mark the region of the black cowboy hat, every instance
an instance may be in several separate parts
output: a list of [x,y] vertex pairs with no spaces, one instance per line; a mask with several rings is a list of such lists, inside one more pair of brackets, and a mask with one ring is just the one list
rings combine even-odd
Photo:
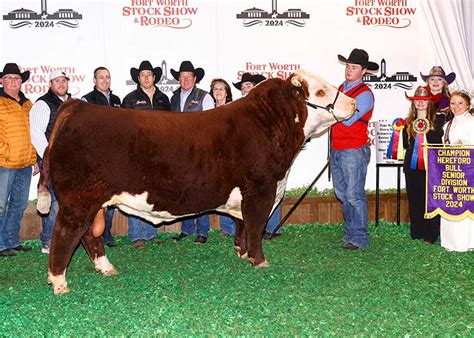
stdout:
[[241,80],[240,82],[233,83],[234,87],[240,90],[243,83],[247,82],[251,82],[255,84],[255,85],[267,79],[262,75],[258,74],[255,74],[253,75],[247,72],[242,75]]
[[361,49],[353,49],[350,55],[347,59],[341,55],[338,55],[338,58],[341,62],[346,63],[356,64],[360,65],[370,71],[377,71],[379,68],[378,64],[377,64],[373,62],[369,61],[369,57],[367,52],[365,50]]
[[447,84],[451,84],[455,79],[457,75],[453,72],[452,72],[447,75],[441,66],[436,66],[432,67],[428,75],[424,75],[420,72],[421,78],[426,82],[428,81],[429,77],[436,76],[443,78],[447,83]]
[[180,66],[179,71],[175,71],[174,69],[171,69],[171,73],[174,78],[179,81],[179,73],[182,72],[193,72],[196,77],[196,83],[199,83],[200,81],[204,76],[205,72],[203,68],[194,68],[193,64],[189,61],[183,61]]
[[29,78],[30,74],[30,71],[26,71],[22,73],[21,74],[19,67],[16,63],[7,63],[4,67],[3,72],[0,73],[0,78],[8,74],[15,74],[20,76],[22,80],[22,83],[26,82]]
[[133,81],[138,84],[139,83],[138,78],[140,72],[144,70],[148,70],[152,71],[155,76],[154,84],[155,84],[160,80],[162,75],[162,71],[161,67],[158,67],[154,68],[148,60],[144,60],[146,61],[142,61],[138,69],[133,67],[130,69],[130,73]]

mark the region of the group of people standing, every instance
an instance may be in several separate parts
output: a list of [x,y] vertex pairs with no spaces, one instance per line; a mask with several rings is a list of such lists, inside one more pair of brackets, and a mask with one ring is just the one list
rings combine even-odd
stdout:
[[[50,73],[50,90],[33,104],[21,93],[21,84],[29,79],[29,71],[21,72],[16,64],[8,63],[0,74],[4,86],[0,90],[0,190],[0,256],[15,256],[17,251],[30,251],[30,247],[20,244],[19,235],[20,220],[27,205],[32,169],[37,173],[60,105],[69,98],[68,87],[69,78],[64,72],[57,70]],[[471,102],[470,96],[462,92],[449,93],[448,85],[456,78],[454,73],[446,75],[442,67],[433,67],[427,76],[421,75],[428,85],[418,87],[413,96],[406,96],[412,102],[403,132],[403,143],[406,150],[404,169],[406,180],[412,238],[434,243],[441,234],[441,245],[450,250],[463,251],[474,249],[474,221],[469,219],[457,222],[441,220],[441,231],[439,217],[430,220],[424,219],[425,183],[426,172],[424,167],[419,165],[417,148],[419,140],[417,120],[427,121],[426,143],[474,144],[474,117],[469,110]],[[331,129],[330,163],[335,194],[342,204],[344,224],[343,248],[351,251],[368,247],[368,212],[365,184],[370,155],[368,127],[374,108],[374,96],[370,88],[363,81],[364,74],[378,70],[378,65],[370,60],[366,50],[354,48],[348,58],[338,55],[339,61],[345,65],[345,80],[338,89],[357,102],[357,110],[351,118],[334,124]],[[197,68],[189,61],[182,61],[179,70],[171,70],[172,76],[179,81],[179,88],[174,91],[170,100],[156,85],[162,75],[161,67],[153,67],[149,61],[142,61],[138,68],[131,68],[130,74],[137,87],[121,101],[110,89],[111,77],[108,68],[99,67],[94,70],[94,90],[82,97],[84,101],[96,104],[135,109],[171,111],[185,113],[207,110],[224,105],[232,101],[231,88],[225,80],[219,78],[212,80],[209,92],[196,87],[206,72],[201,68]],[[156,229],[149,223],[135,216],[128,216],[128,236],[134,247],[143,249],[146,241],[161,243],[156,237]],[[183,220],[181,232],[172,239],[177,242],[193,234],[197,234],[194,244],[206,244],[210,227],[209,214]],[[52,205],[50,213],[42,219],[42,252],[49,253],[49,246],[57,212],[57,203],[52,189]],[[256,74],[244,73],[240,81],[233,84],[244,96],[266,77]],[[263,235],[264,239],[276,238],[282,234],[271,235],[279,223],[281,210],[278,206],[270,217]],[[106,215],[106,224],[103,236],[105,245],[115,246],[111,231],[114,208],[108,208]],[[231,217],[220,215],[222,237],[235,236],[235,222]]]
[[[72,96],[69,93],[69,77],[62,70],[54,70],[49,77],[49,90],[33,104],[21,91],[21,85],[29,79],[29,71],[21,72],[17,64],[7,63],[0,75],[3,86],[0,91],[0,256],[15,256],[17,251],[30,251],[30,247],[20,244],[19,231],[22,215],[27,205],[33,166],[34,174],[38,173],[60,105]],[[111,78],[109,70],[104,67],[99,67],[94,70],[94,89],[82,97],[84,101],[95,104],[132,109],[172,111],[186,113],[208,110],[232,101],[230,86],[224,79],[213,79],[209,92],[195,86],[205,75],[203,68],[197,68],[189,61],[182,61],[179,70],[170,70],[173,77],[179,81],[179,88],[174,91],[170,100],[156,85],[162,75],[162,68],[153,66],[149,61],[142,61],[138,68],[131,67],[130,75],[138,87],[123,98],[123,102],[110,90]],[[141,249],[145,247],[145,242],[162,243],[163,241],[156,238],[157,231],[149,222],[134,216],[128,216],[128,232],[129,238],[135,248]],[[198,234],[193,243],[200,244],[206,243],[210,226],[209,215],[205,214],[194,218],[186,219],[182,222],[181,233],[172,239],[178,241],[192,234]],[[58,208],[53,188],[51,191],[52,201],[49,215],[43,215],[41,237],[43,253],[48,254]],[[263,76],[244,73],[240,81],[233,84],[244,96],[261,81],[266,80]],[[111,232],[114,207],[109,207],[106,212],[105,229],[103,236],[104,243],[111,248],[116,245]],[[222,237],[235,236],[235,223],[232,217],[221,215]],[[271,239],[270,233],[278,226],[281,209],[277,208],[268,222],[264,238]],[[271,238],[277,238],[282,233],[278,233]]]
[[426,199],[426,169],[424,165],[423,154],[420,150],[423,143],[432,144],[439,144],[474,145],[474,117],[470,109],[471,99],[467,93],[460,91],[450,93],[448,86],[455,80],[455,73],[446,74],[442,67],[434,66],[427,75],[420,74],[427,85],[417,87],[413,96],[405,95],[411,104],[407,118],[403,122],[403,145],[406,150],[403,166],[406,180],[406,187],[409,205],[410,229],[411,238],[415,240],[423,240],[429,244],[434,244],[440,237],[442,246],[450,251],[466,251],[474,249],[474,220],[467,218],[461,221],[451,221],[439,216],[429,219],[424,218]]

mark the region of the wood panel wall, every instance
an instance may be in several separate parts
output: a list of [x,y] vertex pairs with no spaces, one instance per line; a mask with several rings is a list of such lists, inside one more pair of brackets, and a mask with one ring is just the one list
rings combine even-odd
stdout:
[[[331,223],[336,224],[343,221],[341,204],[332,196],[325,196],[311,197],[305,198],[286,223],[290,224],[313,223]],[[20,236],[22,240],[39,239],[41,230],[41,219],[36,210],[36,205],[30,203],[25,212],[21,223]],[[396,193],[380,194],[380,206],[379,219],[391,222],[396,222]],[[126,235],[128,230],[127,217],[119,211],[116,211],[113,219],[112,234],[121,236]],[[408,204],[406,194],[401,194],[401,222],[409,222],[408,209]],[[369,220],[374,222],[375,216],[375,195],[368,195]],[[282,218],[296,201],[298,198],[287,198],[282,203]],[[179,232],[181,223],[177,222],[171,225],[160,227],[158,231],[171,232]],[[215,214],[210,214],[211,229],[220,229],[219,216]]]

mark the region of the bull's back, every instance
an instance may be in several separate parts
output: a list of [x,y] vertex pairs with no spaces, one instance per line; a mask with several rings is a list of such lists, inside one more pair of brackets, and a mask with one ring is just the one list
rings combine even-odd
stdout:
[[[196,209],[218,202],[225,202],[233,188],[241,184],[238,180],[244,177],[243,159],[248,158],[243,152],[246,148],[243,143],[252,140],[239,123],[246,123],[248,128],[248,122],[235,120],[230,112],[221,112],[217,116],[212,112],[186,114],[152,111],[117,109],[78,102],[66,108],[71,109],[66,125],[60,130],[55,144],[51,151],[54,184],[63,192],[76,193],[79,186],[84,191],[101,189],[105,198],[124,192],[139,194],[148,191],[153,204],[168,203],[168,208],[178,210],[183,200],[200,192],[207,195],[200,199],[195,199]],[[215,186],[220,187],[217,192]]]

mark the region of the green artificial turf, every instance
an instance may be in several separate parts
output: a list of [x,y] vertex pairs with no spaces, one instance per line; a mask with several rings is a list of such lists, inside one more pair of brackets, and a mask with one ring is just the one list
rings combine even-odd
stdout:
[[408,226],[382,222],[378,229],[371,229],[370,247],[366,250],[348,251],[341,248],[342,226],[314,224],[286,226],[282,238],[264,242],[264,250],[271,267],[256,269],[237,257],[230,238],[222,239],[215,230],[205,245],[194,245],[189,238],[174,244],[170,239],[171,234],[159,234],[168,241],[162,245],[147,243],[145,250],[133,249],[126,238],[118,238],[120,246],[107,250],[108,257],[120,273],[115,277],[105,277],[98,274],[82,248],[78,248],[68,269],[67,279],[72,292],[59,296],[53,296],[52,289],[47,283],[47,256],[41,254],[39,241],[30,242],[34,247],[33,252],[21,253],[16,257],[0,259],[0,336],[100,336],[159,335],[292,336],[296,335],[421,336],[433,335],[466,337],[474,335],[474,252],[464,253],[447,252],[437,244],[431,246],[419,241],[410,241]]

